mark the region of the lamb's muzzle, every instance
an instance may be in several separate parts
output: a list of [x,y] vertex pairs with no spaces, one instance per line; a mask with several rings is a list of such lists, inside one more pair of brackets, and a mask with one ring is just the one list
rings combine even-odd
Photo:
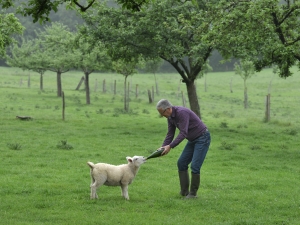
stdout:
[[99,163],[95,164],[91,162],[86,162],[90,168],[91,180],[91,186],[90,184],[91,191],[90,198],[93,199],[98,198],[96,191],[98,187],[102,185],[113,186],[121,186],[122,196],[127,200],[129,200],[128,189],[128,185],[132,183],[141,165],[146,162],[146,158],[143,156],[136,156],[132,157],[126,157],[128,164],[123,164],[117,166],[105,163]]

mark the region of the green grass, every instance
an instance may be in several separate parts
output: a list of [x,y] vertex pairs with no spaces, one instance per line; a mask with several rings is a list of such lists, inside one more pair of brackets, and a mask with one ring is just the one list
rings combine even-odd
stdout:
[[[56,96],[56,78],[54,73],[46,73],[44,77],[44,91],[39,91],[39,76],[31,73],[31,87],[27,88],[26,80],[29,74],[13,68],[0,68],[0,92],[1,96],[0,109],[0,155],[1,159],[0,168],[0,224],[128,224],[191,224],[250,225],[259,224],[298,225],[300,220],[300,191],[299,112],[299,77],[295,75],[284,80],[273,76],[271,70],[266,70],[252,78],[248,82],[249,109],[243,110],[243,80],[232,72],[207,74],[208,91],[204,92],[203,78],[197,81],[197,87],[202,116],[212,134],[212,143],[201,172],[201,185],[198,199],[186,201],[180,198],[176,163],[184,143],[174,149],[167,156],[150,160],[142,166],[135,180],[129,187],[130,201],[122,199],[120,187],[101,187],[98,191],[99,200],[89,200],[90,179],[87,161],[117,164],[126,163],[126,156],[142,155],[147,156],[161,145],[167,128],[165,118],[159,118],[154,104],[148,104],[147,91],[155,84],[153,75],[141,74],[130,77],[132,84],[130,107],[130,113],[123,113],[123,76],[115,74],[92,74],[90,79],[91,85],[91,105],[85,105],[85,94],[83,90],[75,91],[82,74],[74,71],[63,75],[63,87],[66,98],[66,119],[62,122],[61,99]],[[169,98],[173,104],[181,105],[182,101],[178,95],[179,76],[174,74],[159,74],[158,78],[160,87],[160,96],[155,96],[155,103],[161,98]],[[271,101],[271,120],[268,124],[264,122],[264,105],[269,83],[272,78]],[[114,97],[110,86],[117,80],[118,93]],[[107,82],[107,94],[101,92],[103,78]],[[15,118],[18,116],[32,116],[33,120],[23,121]],[[135,84],[139,84],[139,98],[135,98]],[[233,76],[233,93],[230,93],[229,83]],[[185,84],[181,84],[180,88],[186,96]],[[95,93],[94,86],[97,78],[99,88]],[[22,78],[23,85],[19,86]]]

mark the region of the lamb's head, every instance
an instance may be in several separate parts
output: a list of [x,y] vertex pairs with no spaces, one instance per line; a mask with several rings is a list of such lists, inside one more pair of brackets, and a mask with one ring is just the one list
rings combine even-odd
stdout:
[[127,156],[126,158],[128,162],[128,164],[132,164],[133,165],[136,167],[140,167],[141,165],[142,164],[146,162],[146,157],[142,156],[135,156],[131,157]]

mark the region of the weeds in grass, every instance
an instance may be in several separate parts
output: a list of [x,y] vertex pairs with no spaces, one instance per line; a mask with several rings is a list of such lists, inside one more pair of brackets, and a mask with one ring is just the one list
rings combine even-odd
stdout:
[[96,113],[99,114],[103,114],[103,112],[104,114],[103,109],[100,109],[96,110]]
[[240,129],[243,128],[248,128],[248,126],[244,124],[240,124],[236,127]]
[[288,149],[288,145],[284,144],[280,144],[279,147],[279,149],[283,150],[287,150]]
[[67,150],[73,149],[73,146],[67,143],[67,140],[61,140],[61,142],[60,140],[56,146],[58,149],[62,149]]
[[223,114],[228,117],[230,118],[234,118],[235,116],[235,114],[233,112],[223,111]]
[[128,112],[123,109],[117,108],[114,109],[114,114],[116,117],[120,115],[121,114],[136,115],[138,115],[138,112],[136,112],[130,109]]
[[220,117],[220,113],[213,113],[213,117],[215,118],[219,118]]
[[12,150],[21,150],[22,148],[21,144],[17,143],[7,143],[8,148]]
[[257,145],[251,145],[250,148],[250,150],[260,150],[261,148],[261,146]]
[[298,132],[297,131],[296,129],[286,129],[285,132],[289,135],[296,136]]
[[89,111],[85,111],[85,116],[88,118],[90,118],[90,116],[88,112]]
[[222,141],[221,144],[222,145],[218,148],[221,150],[233,150],[235,146],[235,144],[233,143],[229,143],[225,141]]
[[149,110],[145,109],[143,109],[142,113],[146,114],[150,114]]
[[228,128],[228,126],[227,122],[221,122],[220,127],[221,128]]

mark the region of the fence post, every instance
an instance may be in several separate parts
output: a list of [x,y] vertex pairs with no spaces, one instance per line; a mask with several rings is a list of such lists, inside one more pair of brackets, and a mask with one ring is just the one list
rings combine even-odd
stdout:
[[106,90],[105,79],[103,81],[103,93],[106,93]]
[[138,98],[138,93],[139,95],[138,90],[138,84],[136,84],[136,98]]
[[151,96],[151,92],[148,88],[148,93],[149,103],[152,103],[153,101]]
[[182,90],[181,92],[183,105],[184,108],[186,105],[184,95]]
[[83,75],[75,90],[79,90],[79,89],[85,78],[84,77]]
[[62,119],[64,122],[65,118],[65,98],[63,90],[62,92]]
[[265,117],[265,121],[268,122],[270,121],[270,95],[269,93],[266,97],[266,106]]
[[32,87],[31,86],[31,82],[30,75],[29,73],[28,80],[28,88]]

